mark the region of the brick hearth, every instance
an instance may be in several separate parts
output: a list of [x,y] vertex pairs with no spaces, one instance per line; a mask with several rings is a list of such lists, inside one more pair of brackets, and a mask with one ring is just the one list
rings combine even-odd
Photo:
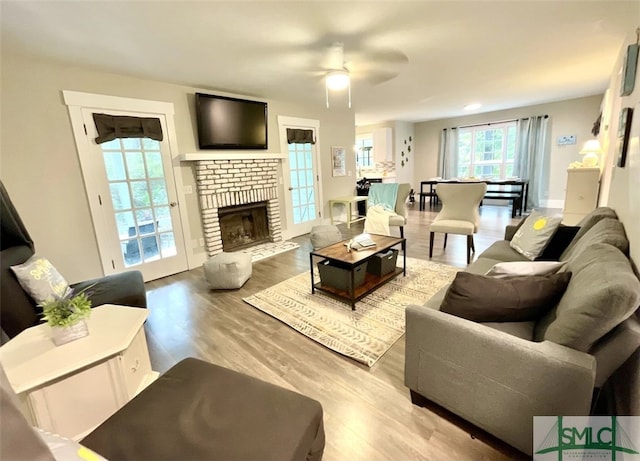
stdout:
[[269,239],[273,242],[278,242],[282,240],[281,220],[277,196],[278,183],[277,174],[278,161],[271,159],[242,159],[224,160],[200,160],[196,162],[196,178],[203,224],[205,244],[209,257],[222,252],[222,243],[218,212],[218,208],[267,201],[267,215],[269,226]]

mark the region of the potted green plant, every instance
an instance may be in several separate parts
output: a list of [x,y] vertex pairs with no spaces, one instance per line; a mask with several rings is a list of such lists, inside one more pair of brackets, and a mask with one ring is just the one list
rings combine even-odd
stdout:
[[60,345],[80,338],[90,334],[85,320],[91,315],[91,301],[88,297],[85,289],[74,295],[73,289],[69,289],[65,294],[61,296],[55,295],[42,303],[43,315],[44,320],[52,327],[52,337],[55,344]]

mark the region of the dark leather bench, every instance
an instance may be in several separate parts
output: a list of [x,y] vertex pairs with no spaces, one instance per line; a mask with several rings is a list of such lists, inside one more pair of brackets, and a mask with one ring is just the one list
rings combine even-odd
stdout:
[[223,460],[269,460],[278,461],[301,460],[320,461],[324,450],[323,412],[320,403],[308,397],[240,373],[189,357],[178,363],[83,439],[81,443],[108,459],[123,461],[204,460],[210,461]]
[[13,391],[0,364],[0,410],[2,417],[0,428],[0,460],[53,460],[52,451],[58,453],[65,447],[73,453],[83,450],[87,459],[97,459],[95,453],[113,461],[299,461],[321,461],[325,443],[322,406],[316,401],[297,393],[194,358],[188,358],[178,363],[90,433],[81,442],[85,449],[74,442],[49,434],[46,442],[39,437],[19,410],[18,398]]

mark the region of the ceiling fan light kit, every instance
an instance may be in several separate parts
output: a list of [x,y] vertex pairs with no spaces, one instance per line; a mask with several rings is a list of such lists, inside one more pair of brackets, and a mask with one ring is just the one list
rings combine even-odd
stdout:
[[327,73],[326,80],[326,85],[329,90],[341,90],[347,88],[349,85],[350,80],[349,75],[347,70],[335,70]]
[[325,80],[326,98],[326,104],[329,109],[329,91],[338,91],[346,89],[348,90],[348,107],[351,108],[351,93],[349,72],[345,69],[339,70],[332,70],[327,72]]

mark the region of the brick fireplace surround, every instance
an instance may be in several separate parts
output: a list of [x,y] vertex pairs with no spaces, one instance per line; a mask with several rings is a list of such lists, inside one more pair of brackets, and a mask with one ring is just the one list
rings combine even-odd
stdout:
[[280,214],[277,196],[278,180],[277,176],[278,160],[270,159],[221,159],[219,160],[198,160],[195,167],[198,192],[204,231],[205,246],[210,257],[221,252],[223,247],[218,212],[218,208],[267,201],[267,217],[269,225],[269,239],[273,242],[282,241],[282,234]]

